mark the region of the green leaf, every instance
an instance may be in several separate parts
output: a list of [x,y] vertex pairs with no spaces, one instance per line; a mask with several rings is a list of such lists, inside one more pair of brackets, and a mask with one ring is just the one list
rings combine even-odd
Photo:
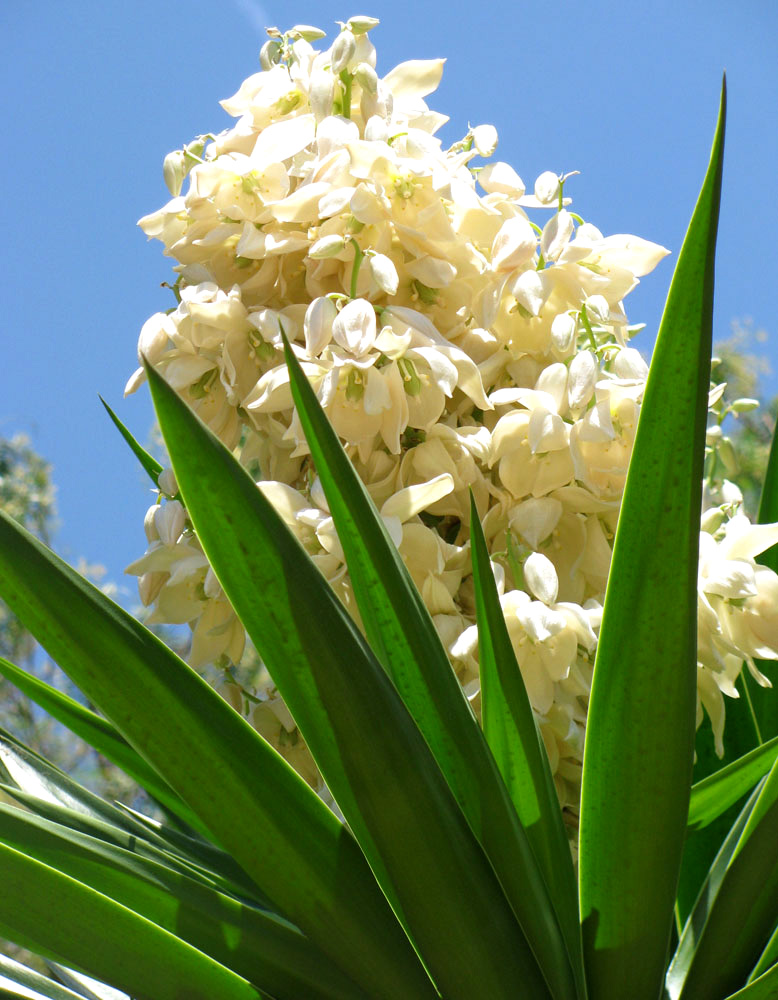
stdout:
[[48,960],[47,964],[52,971],[64,985],[79,992],[88,1000],[132,1000],[132,998],[108,985],[73,969]]
[[0,805],[0,841],[115,900],[180,938],[280,1000],[298,1000],[302,995],[313,1000],[365,1000],[366,994],[357,988],[292,925],[276,915],[232,898],[166,865],[159,857],[153,860],[13,807]]
[[109,722],[58,690],[0,656],[0,673],[37,704],[92,747],[106,757],[137,782],[156,799],[186,823],[202,833],[206,832],[198,818],[133,748],[123,738]]
[[678,949],[668,974],[667,985],[672,1000],[715,1000],[743,984],[758,961],[778,921],[778,765],[774,767],[757,794],[722,877],[717,885],[706,885],[681,937]]
[[777,926],[767,943],[754,968],[750,974],[747,983],[751,983],[765,974],[778,960],[778,926]]
[[[743,675],[750,692],[756,721],[763,739],[770,739],[778,734],[778,663],[774,661],[757,660],[756,664],[759,670],[772,681],[773,687],[769,689],[759,688],[751,677],[744,670]],[[761,524],[768,524],[778,521],[778,429],[773,435],[761,493],[757,522]],[[770,569],[774,572],[778,572],[778,544],[756,556],[756,562]]]
[[600,1000],[655,1000],[661,991],[687,819],[695,735],[697,562],[710,355],[715,242],[720,197],[726,94],[725,87],[709,168],[681,251],[664,312],[644,398],[616,536],[596,660],[588,718],[582,791],[579,868],[584,951],[590,994]]
[[742,989],[728,996],[725,1000],[774,1000],[778,995],[778,966],[775,966]]
[[[762,488],[757,518],[757,522],[761,524],[773,523],[778,521],[778,427],[773,436]],[[775,545],[757,557],[756,561],[778,573],[778,545]]]
[[577,912],[577,891],[571,853],[545,748],[532,711],[504,618],[477,509],[471,493],[471,539],[479,644],[482,716],[485,734],[511,795],[519,816],[557,905],[581,995],[585,995],[580,930]]
[[[717,756],[712,726],[706,713],[696,733],[695,742],[696,758],[693,771],[693,779],[697,784],[719,773],[760,746],[759,732],[755,722],[744,671],[737,679],[736,686],[740,695],[739,699],[727,699],[725,744],[723,757]],[[693,907],[701,886],[706,879],[709,868],[738,814],[745,788],[738,800],[704,827],[688,831],[677,892],[677,917],[684,923]]]
[[269,903],[255,887],[243,875],[244,883],[233,882],[218,870],[209,869],[195,863],[190,856],[156,846],[147,839],[105,821],[48,800],[40,798],[0,782],[0,791],[35,815],[77,832],[85,834],[163,865],[213,888],[267,909],[271,908]]
[[[35,1000],[84,1000],[83,995],[75,993],[48,978],[5,956],[0,953],[0,996],[23,997]],[[12,992],[7,989],[12,984],[24,987],[23,992]]]
[[0,843],[0,868],[3,872],[3,890],[0,894],[0,924],[6,934],[12,929],[11,939],[34,943],[42,954],[54,955],[130,993],[138,1000],[209,1000],[257,1000],[261,995],[251,984],[173,935],[103,895],[52,868]]
[[146,368],[158,418],[186,506],[206,555],[237,614],[247,630],[305,738],[328,785],[386,892],[396,898],[421,956],[441,991],[451,1000],[481,995],[514,997],[518,983],[545,995],[542,978],[495,875],[465,820],[425,742],[388,677],[317,567],[240,464],[153,369]]
[[82,691],[195,812],[285,916],[339,964],[348,962],[348,973],[375,997],[428,996],[428,981],[351,834],[286,762],[202,679],[156,637],[0,511],[0,595]]
[[158,478],[163,469],[162,465],[141,446],[103,398],[99,396],[101,402],[114,424],[137,458],[143,468],[151,479],[156,488],[158,485]]
[[678,940],[666,977],[665,983],[667,996],[672,1000],[676,1000],[684,987],[685,978],[694,959],[697,939],[702,933],[740,839],[764,785],[763,780],[749,797],[746,803],[738,812],[736,818],[718,850],[711,864]]
[[770,770],[778,755],[778,736],[767,743],[763,744],[692,786],[687,825],[693,829],[701,829],[707,826],[737,802]]
[[[554,996],[575,998],[577,991],[554,906],[541,871],[489,748],[457,680],[428,611],[369,494],[349,460],[292,351],[284,338],[293,398],[345,554],[353,589],[368,639],[422,733],[470,825],[495,870]],[[564,843],[563,878],[547,881],[555,889],[557,906],[565,912],[571,947],[580,940],[575,889],[569,847]]]
[[84,788],[53,765],[0,729],[0,775],[4,772],[15,785],[24,790],[22,794],[9,791],[18,800],[41,815],[51,815],[50,808],[67,807],[90,823],[102,824],[106,829],[115,829],[165,852],[172,850],[178,855],[184,854],[188,864],[205,867],[210,877],[221,882],[226,889],[255,898],[259,890],[232,858],[220,849],[199,839],[194,839],[131,811],[120,804],[112,805]]

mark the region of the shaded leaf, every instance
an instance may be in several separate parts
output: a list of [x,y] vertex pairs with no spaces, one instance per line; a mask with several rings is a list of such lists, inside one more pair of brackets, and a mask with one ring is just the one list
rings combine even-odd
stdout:
[[[352,836],[294,771],[209,685],[149,631],[0,511],[0,595],[82,691],[189,805],[275,905],[332,959],[348,963],[350,974],[377,997],[427,996],[429,983]],[[116,683],[116,669],[121,669],[121,684]]]
[[[492,755],[453,670],[428,611],[367,490],[349,460],[288,343],[284,337],[293,398],[346,557],[351,582],[368,639],[422,733],[470,825],[495,870],[554,996],[561,998],[578,995],[554,905],[545,882],[554,889],[557,908],[564,913],[571,949],[580,941],[576,895],[569,849],[564,843],[565,857],[559,880],[554,869],[542,873]],[[580,971],[580,946],[576,958]]]
[[513,996],[518,982],[544,995],[543,980],[500,886],[419,731],[393,685],[322,574],[249,475],[152,367],[146,369],[159,421],[187,509],[209,561],[304,736],[326,782],[388,895],[396,900],[424,962],[441,991],[452,1000],[473,997],[479,990],[492,997]]
[[134,749],[121,736],[109,722],[58,690],[0,656],[0,673],[33,701],[135,780],[151,795],[190,826],[205,832],[204,828],[197,817]]

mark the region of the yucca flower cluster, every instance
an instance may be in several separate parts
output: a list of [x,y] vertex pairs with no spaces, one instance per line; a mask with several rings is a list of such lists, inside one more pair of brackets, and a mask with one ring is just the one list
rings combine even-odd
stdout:
[[[165,159],[164,174],[173,199],[139,224],[175,261],[177,307],[150,317],[140,333],[139,350],[237,455],[354,616],[358,618],[341,547],[294,408],[281,345],[285,334],[383,518],[427,606],[473,709],[479,711],[479,669],[469,546],[470,490],[484,526],[508,627],[569,823],[575,826],[589,692],[615,528],[648,368],[629,340],[639,327],[629,325],[622,301],[669,251],[632,235],[605,235],[570,209],[569,174],[542,173],[529,193],[511,165],[494,159],[497,130],[485,123],[445,150],[435,134],[447,120],[424,102],[440,81],[444,60],[408,61],[379,77],[370,33],[378,21],[358,16],[347,21],[326,51],[313,47],[326,33],[308,25],[270,34],[261,54],[262,68],[221,105],[238,123],[218,135],[203,135]],[[189,523],[168,470],[145,520],[148,552],[130,566],[152,622],[190,625],[191,660],[324,797],[328,794],[290,714],[264,671],[245,670],[245,635]],[[758,681],[765,683],[752,658],[778,658],[778,577],[753,559],[778,539],[778,525],[751,526],[736,487],[725,479],[728,455],[719,388],[714,388],[699,583],[698,722],[707,710],[721,751],[725,702],[745,661]],[[139,368],[126,387],[133,393],[145,378]]]

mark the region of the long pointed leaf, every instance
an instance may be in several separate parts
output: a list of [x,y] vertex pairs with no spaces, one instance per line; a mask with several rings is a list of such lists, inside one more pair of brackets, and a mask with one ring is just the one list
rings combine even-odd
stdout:
[[52,868],[0,843],[0,868],[3,872],[3,890],[0,894],[0,921],[4,927],[11,926],[24,941],[35,941],[41,952],[65,957],[66,961],[126,990],[139,1000],[179,1000],[184,995],[190,1000],[258,1000],[260,993],[251,984],[171,934],[103,895]]
[[248,906],[164,865],[159,859],[143,858],[132,852],[0,803],[0,841],[107,896],[174,934],[280,1000],[297,1000],[302,996],[315,1000],[366,1000],[366,994],[357,988],[292,925],[273,914]]
[[83,973],[55,962],[47,961],[49,967],[63,984],[74,990],[79,991],[88,1000],[132,1000],[124,993],[119,991],[105,983],[88,976]]
[[0,674],[47,712],[134,779],[156,799],[188,824],[201,832],[206,832],[199,819],[146,762],[123,738],[109,722],[72,699],[4,658],[0,656]]
[[591,994],[599,1000],[655,1000],[661,991],[687,819],[695,733],[697,564],[711,335],[715,243],[720,197],[726,90],[722,88],[722,102],[709,168],[681,251],[662,320],[642,408],[617,531],[596,660],[587,727],[582,794],[580,841],[580,885],[585,961]]
[[206,555],[307,741],[327,783],[383,885],[397,899],[424,962],[442,992],[452,1000],[473,997],[479,990],[492,997],[514,996],[520,982],[544,995],[542,978],[494,873],[468,826],[424,740],[392,684],[331,588],[295,537],[240,464],[157,373],[147,365],[147,374],[159,420],[186,506]]
[[482,715],[485,734],[514,802],[516,809],[557,905],[581,995],[585,994],[580,929],[577,917],[577,890],[571,854],[546,751],[532,711],[504,618],[477,509],[471,494],[471,542],[478,628]]
[[[772,689],[757,688],[751,677],[744,670],[743,675],[745,682],[753,693],[752,699],[755,717],[763,740],[778,735],[778,664],[774,661],[757,660],[757,668],[772,681]],[[762,487],[757,518],[758,523],[765,524],[778,521],[778,426],[773,435]],[[757,556],[756,561],[774,572],[778,573],[778,544]]]
[[771,768],[778,757],[778,736],[706,778],[696,783],[692,788],[687,822],[690,829],[702,829],[717,819],[744,796]]
[[725,1000],[774,1000],[778,995],[778,966],[774,966],[761,976],[741,989],[725,998]]
[[[393,680],[497,874],[554,996],[576,997],[576,986],[552,901],[537,862],[492,755],[455,675],[431,618],[366,489],[349,460],[290,347],[284,343],[294,401],[344,551],[353,588],[369,642]],[[565,894],[560,894],[558,882],[549,882],[557,891],[557,906],[564,911],[571,937],[580,938],[570,852],[565,844],[566,861],[571,879],[565,883]]]
[[158,483],[159,476],[163,469],[160,463],[142,447],[104,399],[100,396],[100,400],[112,421],[156,487]]
[[697,947],[705,932],[707,923],[727,874],[727,870],[735,854],[738,845],[764,785],[763,780],[749,797],[737,816],[715,857],[684,926],[666,976],[666,991],[671,1000],[677,1000],[683,991],[687,975],[695,960]]
[[720,883],[704,892],[682,934],[678,949],[668,974],[667,984],[672,1000],[716,1000],[727,991],[734,991],[745,982],[766,946],[778,917],[778,765],[774,767],[756,798]]
[[350,974],[377,997],[427,996],[428,981],[352,837],[303,780],[194,671],[145,628],[0,511],[0,594],[81,690],[182,797],[277,906],[336,962],[348,961]]
[[[83,1000],[83,995],[75,993],[65,987],[54,982],[50,979],[5,956],[0,953],[0,996],[26,997],[34,1000]],[[7,988],[13,985],[24,988],[24,992],[12,992]]]
[[747,983],[750,984],[765,974],[774,965],[778,962],[778,926],[777,926],[767,943],[754,968],[750,974]]
[[238,891],[251,898],[260,891],[230,855],[214,845],[188,836],[141,815],[120,804],[112,805],[86,789],[43,758],[0,729],[0,775],[4,770],[13,784],[24,792],[24,796],[14,796],[21,802],[25,795],[35,796],[35,811],[42,815],[46,814],[43,808],[44,803],[71,809],[82,815],[87,820],[118,829],[163,851],[172,851],[178,855],[183,854],[188,863],[207,869],[211,877],[222,879],[231,884],[230,891]]
[[268,901],[252,886],[233,882],[220,871],[207,868],[194,862],[192,858],[167,849],[162,849],[138,834],[48,800],[40,798],[0,782],[0,791],[38,817],[66,827],[70,830],[90,836],[148,859],[158,862],[171,869],[240,900],[249,900],[254,904],[266,909],[272,909]]
[[[758,523],[763,524],[772,523],[778,521],[778,427],[776,427],[773,436],[763,482],[757,518]],[[778,544],[767,550],[757,558],[758,562],[778,573]]]
[[[744,670],[736,682],[740,698],[728,699],[724,755],[720,759],[715,750],[715,742],[711,722],[706,715],[697,731],[695,739],[695,761],[693,773],[695,784],[711,779],[737,761],[760,747],[759,732],[755,724]],[[735,804],[703,827],[689,831],[686,839],[677,893],[677,913],[681,920],[685,921],[706,878],[709,868],[738,813],[737,799]]]

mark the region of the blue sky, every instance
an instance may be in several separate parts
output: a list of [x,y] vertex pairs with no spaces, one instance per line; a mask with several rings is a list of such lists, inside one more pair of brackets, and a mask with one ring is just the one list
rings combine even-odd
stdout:
[[[567,184],[574,210],[608,233],[634,233],[678,251],[706,166],[715,120],[722,69],[729,75],[729,118],[717,276],[715,336],[726,337],[732,318],[749,316],[771,335],[763,347],[778,370],[778,318],[775,305],[776,211],[771,181],[778,158],[778,66],[773,47],[778,34],[778,6],[770,0],[682,0],[467,4],[376,1],[360,10],[307,0],[286,2],[134,0],[130,5],[87,0],[67,5],[41,0],[35,4],[2,4],[0,79],[6,98],[2,176],[5,252],[0,434],[28,433],[35,448],[54,465],[60,520],[58,547],[69,558],[103,563],[134,601],[134,583],[121,572],[145,547],[141,518],[151,497],[142,476],[101,409],[96,393],[102,393],[142,441],[153,420],[145,389],[124,402],[123,385],[134,367],[137,333],[148,315],[171,304],[170,293],[159,287],[172,273],[158,243],[147,244],[134,222],[167,200],[160,167],[165,153],[202,132],[219,130],[231,121],[217,105],[257,68],[264,25],[314,24],[333,31],[335,21],[362,12],[382,19],[374,34],[381,75],[403,59],[448,57],[443,83],[429,104],[452,117],[442,136],[454,142],[470,124],[493,123],[501,135],[497,156],[513,165],[529,186],[543,170],[582,172]],[[628,316],[648,326],[635,345],[649,352],[675,260],[671,256],[628,298]]]

